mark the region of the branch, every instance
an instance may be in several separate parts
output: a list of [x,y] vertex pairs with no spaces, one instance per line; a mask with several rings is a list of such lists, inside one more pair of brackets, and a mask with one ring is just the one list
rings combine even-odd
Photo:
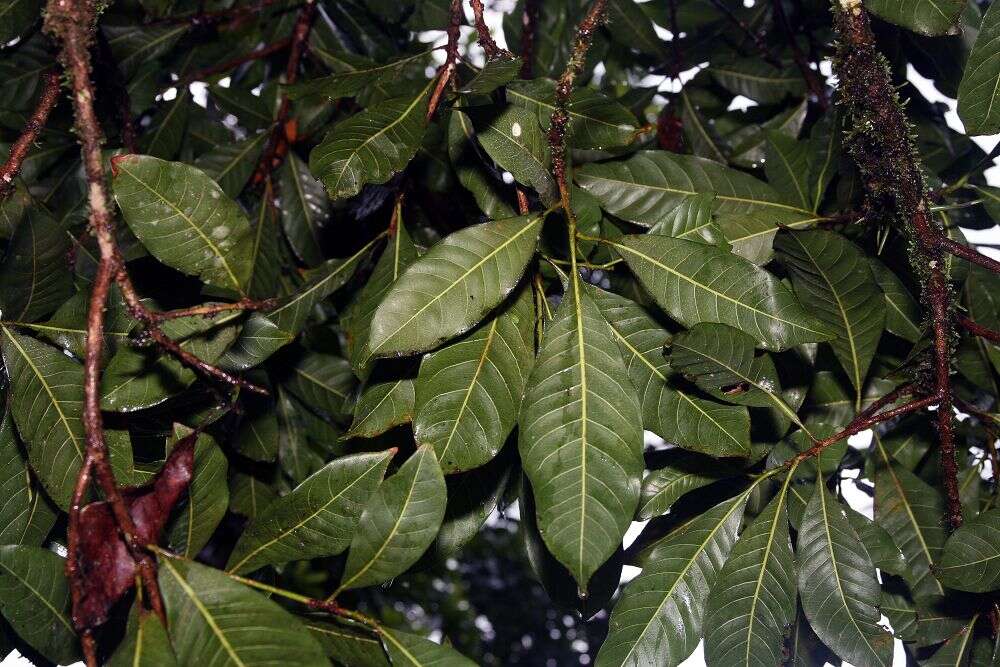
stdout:
[[959,492],[950,379],[951,356],[955,343],[952,319],[954,295],[943,272],[943,233],[932,222],[925,195],[926,188],[911,136],[911,129],[900,104],[885,59],[876,48],[867,13],[859,3],[843,3],[834,6],[834,25],[838,38],[838,52],[834,62],[842,103],[849,115],[852,140],[849,149],[863,177],[869,197],[894,211],[898,220],[908,228],[916,248],[910,259],[915,271],[921,279],[922,301],[928,304],[933,334],[933,365],[922,372],[933,385],[933,398],[924,399],[938,402],[936,417],[940,448],[942,479],[947,499],[947,515],[952,530],[963,524]]
[[519,75],[521,79],[530,79],[533,75],[534,55],[537,29],[540,13],[540,0],[525,0],[522,17],[521,47],[520,52],[522,63]]
[[50,71],[43,75],[43,89],[35,108],[25,125],[22,133],[15,142],[11,145],[8,159],[0,169],[0,201],[6,198],[14,191],[14,180],[20,172],[24,160],[46,123],[51,112],[58,102],[60,89],[60,78],[58,72]]
[[974,335],[984,338],[992,342],[1000,344],[1000,332],[994,330],[981,325],[964,316],[958,316],[957,321],[962,327]]
[[[297,127],[295,121],[290,119],[291,103],[286,93],[283,93],[276,118],[275,125],[251,181],[252,185],[260,185],[266,182],[270,175],[282,165],[291,145],[297,139]],[[290,38],[290,51],[285,73],[285,84],[290,86],[296,82],[301,58],[308,44],[308,39],[317,10],[315,0],[308,0],[300,10]]]
[[264,46],[259,49],[233,58],[224,62],[194,72],[171,84],[170,87],[181,88],[193,82],[203,80],[220,73],[228,72],[245,63],[264,58],[288,48],[291,44],[291,38],[286,38]]
[[937,242],[940,248],[951,254],[964,259],[988,269],[995,273],[1000,273],[1000,262],[974,249],[959,243],[941,234]]
[[262,311],[269,310],[276,305],[277,299],[254,300],[249,298],[245,298],[236,302],[230,303],[216,303],[169,311],[151,313],[153,319],[158,322],[192,316],[203,316],[207,317],[224,312],[237,311]]
[[786,14],[781,0],[772,0],[772,6],[776,22],[782,26],[793,55],[793,59],[803,77],[809,91],[815,98],[818,105],[822,111],[826,111],[829,106],[825,85],[820,79],[817,72],[810,67],[805,56],[801,50]]
[[450,18],[447,30],[448,41],[447,42],[445,63],[440,67],[437,74],[438,80],[429,102],[426,117],[427,123],[432,119],[436,111],[445,88],[453,78],[458,60],[458,42],[460,35],[460,28],[463,18],[461,0],[452,0],[450,8]]
[[111,507],[118,527],[137,566],[151,606],[162,621],[165,617],[153,562],[136,539],[136,528],[121,495],[108,459],[100,407],[100,382],[104,309],[113,274],[118,268],[112,218],[101,155],[102,134],[94,107],[95,94],[91,79],[90,47],[93,39],[92,27],[96,19],[92,5],[85,0],[49,0],[44,27],[61,45],[60,57],[71,85],[76,124],[87,181],[91,231],[96,236],[101,255],[89,303],[85,348],[83,425],[86,433],[86,454],[77,482],[69,513],[67,571],[71,591],[74,623],[80,634],[88,666],[97,664],[90,627],[81,627],[79,614],[82,591],[81,571],[79,567],[80,513],[89,485],[92,472]]
[[479,43],[486,54],[488,60],[493,60],[497,58],[507,58],[511,57],[511,53],[505,49],[499,47],[491,35],[488,27],[485,22],[484,15],[484,6],[482,0],[470,0],[473,9],[475,25],[479,38]]

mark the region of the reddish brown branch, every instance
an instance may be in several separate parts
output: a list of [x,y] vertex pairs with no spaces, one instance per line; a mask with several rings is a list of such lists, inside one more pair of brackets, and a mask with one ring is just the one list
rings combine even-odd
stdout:
[[478,35],[480,44],[489,60],[503,57],[507,58],[511,57],[510,52],[498,46],[492,37],[484,18],[484,13],[485,9],[482,0],[470,0],[474,15],[474,22]]
[[450,18],[447,32],[446,61],[439,69],[437,73],[437,82],[430,98],[426,117],[427,123],[433,118],[445,89],[452,80],[458,63],[458,42],[460,35],[460,29],[463,18],[461,0],[452,0],[450,8]]
[[43,89],[35,108],[17,140],[11,145],[8,158],[0,169],[0,201],[8,196],[14,191],[14,180],[20,172],[25,158],[44,127],[51,112],[58,102],[60,89],[60,78],[58,72],[50,71],[42,76]]
[[[282,165],[292,144],[297,140],[297,125],[294,119],[290,118],[291,110],[291,102],[286,93],[282,95],[274,127],[251,181],[254,186],[260,186]],[[297,80],[298,72],[302,57],[308,46],[308,40],[316,13],[316,0],[308,0],[300,10],[290,37],[290,50],[285,73],[285,85],[293,85]]]
[[798,462],[818,455],[826,448],[848,437],[869,429],[878,424],[887,420],[925,408],[938,402],[938,396],[930,396],[911,401],[901,406],[896,407],[877,414],[860,414],[841,431],[824,439],[817,441],[807,450],[799,454],[793,461]]
[[151,312],[152,320],[160,322],[184,317],[199,316],[209,317],[220,313],[234,311],[264,311],[272,308],[276,305],[277,299],[254,300],[247,297],[236,302],[230,303],[218,303],[202,305],[188,308],[159,312]]
[[956,256],[986,268],[996,273],[1000,273],[1000,262],[974,249],[959,243],[943,235],[939,235],[937,242],[938,246],[945,251]]
[[921,277],[923,302],[929,305],[929,317],[933,334],[933,356],[930,366],[920,369],[919,384],[933,384],[933,389],[925,389],[924,393],[933,395],[924,400],[938,403],[936,419],[940,448],[942,480],[947,500],[947,517],[952,530],[962,524],[955,443],[950,375],[954,337],[952,317],[954,296],[943,270],[943,249],[949,249],[942,231],[932,223],[926,197],[926,188],[911,137],[910,126],[898,101],[885,59],[877,50],[866,10],[859,4],[848,7],[841,5],[834,8],[834,26],[839,38],[835,68],[838,76],[840,97],[855,131],[848,147],[863,177],[870,199],[895,213],[900,222],[907,226],[916,246],[911,262],[917,275]]
[[[83,582],[78,560],[80,511],[93,473],[109,504],[131,555],[135,560],[151,606],[161,620],[165,620],[154,564],[142,545],[137,543],[135,526],[119,491],[108,457],[100,405],[100,374],[103,343],[103,313],[113,273],[118,269],[116,247],[112,229],[113,222],[105,180],[101,150],[102,136],[94,105],[95,95],[90,77],[91,71],[90,49],[95,18],[92,5],[85,0],[49,0],[45,22],[46,29],[61,45],[60,58],[71,84],[72,98],[82,159],[89,186],[90,227],[97,240],[101,255],[88,309],[84,367],[84,397],[83,422],[86,434],[86,453],[69,512],[67,574],[70,584],[75,623],[78,630],[90,630],[80,625],[79,607]],[[85,632],[82,640],[88,664],[96,664],[92,639]]]
[[786,14],[781,0],[772,0],[772,5],[775,21],[780,24],[786,36],[786,40],[791,49],[794,61],[802,76],[811,95],[815,98],[818,105],[822,111],[826,111],[829,105],[825,86],[816,71],[811,68],[804,54],[799,46],[794,32]]
[[981,337],[992,342],[1000,344],[1000,332],[983,326],[964,316],[958,316],[957,321],[962,327],[974,335]]
[[292,42],[291,38],[286,38],[264,46],[257,50],[235,57],[224,62],[193,72],[180,80],[169,85],[173,87],[182,87],[196,81],[200,81],[221,73],[228,72],[245,63],[265,58],[288,48]]
[[533,75],[537,27],[539,22],[541,0],[525,0],[522,16],[521,48],[520,53],[522,63],[519,75],[521,79],[530,79]]

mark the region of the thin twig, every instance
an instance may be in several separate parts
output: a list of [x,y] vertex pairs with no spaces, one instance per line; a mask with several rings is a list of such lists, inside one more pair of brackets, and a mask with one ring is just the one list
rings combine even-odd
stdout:
[[941,234],[937,242],[941,249],[949,253],[979,265],[990,270],[995,273],[1000,273],[1000,262],[974,249],[959,243]]
[[819,77],[817,72],[811,68],[805,56],[799,46],[794,32],[786,14],[781,0],[772,0],[772,7],[776,22],[781,25],[792,52],[794,62],[800,71],[809,91],[815,99],[820,109],[825,112],[830,104],[826,92],[825,86]]
[[437,73],[437,82],[430,98],[426,117],[427,123],[432,119],[437,109],[444,91],[453,78],[458,63],[458,42],[460,35],[460,29],[463,18],[461,0],[452,0],[450,8],[450,17],[447,32],[446,60]]
[[261,48],[233,58],[221,63],[193,72],[179,80],[171,83],[170,87],[181,88],[193,82],[205,80],[217,74],[228,72],[245,63],[265,58],[288,48],[292,42],[291,38],[286,38],[267,45]]
[[541,0],[525,0],[522,16],[521,48],[520,53],[522,63],[519,75],[521,79],[530,79],[533,75],[537,27],[539,22]]
[[275,307],[277,299],[254,300],[247,297],[236,302],[230,303],[215,303],[180,309],[151,313],[155,321],[163,321],[185,317],[200,316],[206,317],[225,312],[236,311],[265,311]]
[[60,78],[57,71],[49,71],[42,76],[43,89],[35,108],[17,140],[11,145],[8,158],[0,169],[0,201],[8,196],[14,191],[14,180],[20,172],[25,158],[44,127],[51,112],[58,102],[60,89]]
[[473,9],[475,26],[478,33],[479,43],[483,49],[489,61],[498,58],[507,58],[511,57],[510,52],[498,46],[492,37],[484,18],[484,13],[485,9],[482,0],[470,0]]
[[981,325],[964,316],[957,316],[957,322],[961,326],[974,335],[984,338],[992,342],[1000,344],[1000,332],[994,330]]

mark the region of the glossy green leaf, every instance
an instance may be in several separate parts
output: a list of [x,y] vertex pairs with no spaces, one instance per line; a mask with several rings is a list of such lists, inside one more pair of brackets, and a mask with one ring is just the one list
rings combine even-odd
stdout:
[[682,88],[679,95],[681,110],[680,118],[684,132],[684,137],[694,155],[709,159],[723,164],[727,163],[726,153],[728,148],[723,140],[716,131],[710,119],[706,118],[698,107],[690,94]]
[[538,526],[547,547],[560,562],[567,567],[583,590],[595,571],[617,549],[637,507],[642,466],[641,452],[642,442],[640,406],[612,330],[576,275],[571,275],[567,293],[545,331],[536,363],[529,379],[519,421],[519,446],[523,467],[534,488]]
[[71,241],[57,221],[40,211],[31,208],[17,227],[0,264],[0,308],[5,319],[23,322],[34,322],[50,314],[72,296],[74,291],[73,280],[66,258],[71,246]]
[[341,98],[358,96],[360,91],[375,85],[390,89],[406,70],[427,61],[429,54],[427,50],[412,55],[408,55],[382,64],[363,62],[337,73],[296,84],[288,88],[289,97],[294,100],[319,95],[335,101]]
[[759,59],[743,59],[719,63],[713,62],[708,70],[717,83],[735,95],[742,95],[762,104],[779,103],[789,96],[801,96],[805,91],[805,83],[801,74],[791,65],[779,68]]
[[355,405],[353,420],[344,438],[359,437],[372,438],[387,431],[392,427],[407,423],[413,419],[415,398],[415,383],[412,377],[382,379],[373,378],[364,386]]
[[922,315],[918,304],[900,278],[878,259],[869,256],[868,261],[874,277],[885,298],[887,308],[885,312],[885,326],[886,330],[910,342],[915,342],[919,340],[922,334]]
[[489,172],[484,162],[483,153],[477,139],[471,118],[463,113],[451,113],[448,122],[448,156],[457,178],[464,188],[470,192],[480,209],[491,219],[503,219],[515,215],[514,208],[507,200],[509,196],[505,191],[505,184]]
[[310,155],[309,166],[312,173],[323,182],[331,198],[337,200],[355,195],[368,183],[383,184],[396,173],[404,168],[416,152],[425,131],[427,107],[433,79],[415,95],[406,95],[381,102],[335,125]]
[[947,539],[940,560],[934,569],[938,579],[945,585],[958,590],[985,593],[1000,588],[1000,509],[991,509],[966,522]]
[[379,584],[401,574],[417,561],[434,539],[445,513],[446,497],[445,482],[432,448],[423,445],[401,466],[399,470],[385,481],[368,501],[350,544],[343,577],[338,591]]
[[878,625],[880,614],[878,610],[879,586],[871,559],[848,522],[845,511],[830,494],[820,477],[803,515],[797,542],[798,569],[798,586],[803,607],[810,624],[818,636],[840,656],[859,667],[891,665],[893,651],[892,636]]
[[381,627],[380,634],[384,647],[391,660],[393,666],[432,667],[472,667],[476,664],[451,648],[431,641],[414,634],[385,627]]
[[226,569],[235,573],[251,572],[265,565],[279,565],[289,561],[338,554],[348,547],[365,505],[380,483],[394,451],[387,450],[383,452],[351,455],[334,460],[312,475],[287,495],[269,504],[245,530],[232,552]]
[[133,604],[128,620],[124,638],[108,661],[108,667],[170,667],[178,665],[166,630],[155,614],[141,609],[138,604]]
[[[567,109],[569,117],[568,140],[575,148],[607,149],[628,145],[634,140],[637,126],[634,116],[622,105],[589,88],[576,88],[572,93]],[[507,86],[506,93],[508,101],[536,114],[543,129],[547,131],[554,109],[556,83],[548,79],[539,78],[528,81],[516,81]]]
[[939,559],[946,537],[944,522],[944,501],[939,491],[925,482],[890,458],[885,443],[876,440],[875,465],[875,520],[887,531],[906,557],[910,570],[908,580],[914,593],[920,596],[941,595],[945,591],[932,572],[933,565]]
[[131,155],[116,159],[112,182],[115,199],[129,227],[152,254],[165,264],[185,273],[198,276],[209,284],[243,293],[248,283],[253,239],[250,226],[244,214],[204,172],[186,164],[167,162],[149,156]]
[[0,5],[0,42],[5,44],[19,37],[33,25],[39,18],[41,11],[41,3],[37,0],[4,0]]
[[836,233],[823,230],[780,232],[775,239],[775,248],[791,275],[796,295],[802,303],[810,303],[810,312],[820,319],[836,337],[829,343],[858,393],[863,389],[868,371],[884,327],[885,309],[870,307],[884,298],[872,273],[866,256],[860,248]]
[[611,614],[608,635],[598,654],[596,665],[600,667],[616,666],[645,667],[678,665],[690,655],[700,640],[710,591],[716,583],[725,561],[736,539],[746,498],[745,493],[720,504],[681,526],[655,545],[646,560],[642,572],[625,587]]
[[[817,220],[818,216],[811,211],[785,202],[781,194],[768,184],[749,175],[703,158],[673,154],[665,151],[641,151],[626,160],[584,165],[575,173],[576,181],[597,198],[608,212],[635,223],[650,226],[674,215],[686,199],[709,192],[715,193],[715,210],[716,214],[758,213],[772,218],[772,224],[779,222],[790,227],[801,227]],[[727,239],[734,243],[753,237],[731,237]],[[771,233],[777,229],[776,225],[770,228]]]
[[718,576],[709,596],[705,620],[705,659],[708,664],[729,665],[758,665],[762,667],[781,663],[784,629],[794,621],[796,610],[796,590],[794,560],[789,535],[786,500],[790,475],[777,495],[743,532]]
[[941,35],[953,33],[957,28],[956,24],[966,3],[959,0],[869,0],[865,6],[882,19],[923,35]]
[[341,664],[362,667],[389,667],[390,663],[378,637],[363,629],[333,621],[309,620],[305,622],[307,628],[320,644],[328,655]]
[[643,427],[682,447],[714,456],[744,456],[750,451],[749,431],[750,421],[746,408],[728,405],[705,399],[674,385],[662,349],[670,339],[669,333],[651,317],[650,313],[636,303],[602,290],[591,291],[619,346],[631,381],[639,393]]
[[552,205],[558,198],[556,183],[550,172],[550,150],[545,136],[540,129],[536,116],[524,109],[511,105],[500,112],[483,112],[471,108],[467,113],[472,117],[480,144],[487,154],[502,168],[511,173],[515,180],[534,189],[545,205]]
[[445,474],[476,468],[491,460],[500,450],[515,424],[526,382],[533,360],[533,343],[530,322],[532,314],[528,309],[511,307],[466,336],[425,357],[422,362],[415,386],[414,436],[417,443],[432,445]]
[[10,408],[17,429],[27,448],[29,461],[53,500],[64,509],[68,507],[85,450],[84,431],[81,416],[83,404],[83,367],[58,350],[28,337],[15,334],[7,326],[0,325],[0,347],[12,387]]
[[172,645],[180,665],[231,666],[252,667],[279,664],[290,664],[321,667],[329,664],[318,643],[298,620],[276,603],[230,578],[220,571],[193,562],[161,556],[159,560],[159,582],[166,609]]
[[56,520],[56,514],[43,494],[39,485],[29,472],[28,464],[14,431],[12,417],[8,411],[0,416],[0,495],[4,500],[0,508],[0,544],[23,544],[31,546],[41,546]]
[[501,55],[486,62],[482,69],[466,84],[462,86],[461,92],[470,95],[485,95],[508,83],[517,77],[522,65],[522,61],[520,57],[507,56]]
[[331,417],[341,418],[348,414],[355,385],[355,381],[349,364],[345,359],[333,355],[316,352],[307,352],[299,357],[290,367],[284,385],[295,396],[312,409]]
[[456,232],[433,246],[429,252],[407,268],[389,290],[376,311],[372,320],[369,345],[374,354],[381,356],[411,354],[431,349],[443,342],[472,328],[514,289],[534,251],[544,215],[534,215],[480,224]]
[[198,157],[194,164],[220,186],[224,194],[228,197],[234,198],[240,194],[250,178],[267,143],[269,133],[261,132],[245,139],[221,144],[214,149]]
[[[212,536],[226,512],[229,502],[229,492],[226,482],[228,467],[227,459],[213,437],[202,433],[197,436],[194,453],[194,473],[188,488],[186,501],[167,530],[167,540],[173,552],[184,557],[193,558],[199,553]],[[190,430],[183,427],[175,427],[174,437],[178,440],[190,434]]]
[[728,252],[697,242],[647,234],[623,236],[619,242],[609,243],[622,257],[659,306],[685,326],[692,326],[700,322],[718,322],[742,330],[768,349],[782,350],[800,343],[825,340],[830,337],[825,325],[803,308],[790,290],[771,274]]
[[65,561],[53,552],[38,547],[9,545],[0,547],[0,612],[17,634],[46,658],[58,664],[68,665],[79,659],[80,650],[76,634],[70,620],[70,590],[65,574]]
[[298,257],[308,266],[315,266],[323,260],[321,241],[321,232],[332,216],[332,207],[322,183],[311,175],[307,164],[297,157],[293,152],[288,158],[279,175],[280,209],[283,228],[287,239]]
[[977,617],[974,617],[961,631],[949,639],[928,659],[921,662],[922,667],[958,667],[969,663],[969,656],[972,649],[973,630]]
[[637,520],[645,520],[666,514],[675,501],[687,493],[731,476],[736,472],[707,456],[678,449],[672,449],[664,452],[665,461],[661,462],[645,476],[642,483],[640,504],[637,514]]

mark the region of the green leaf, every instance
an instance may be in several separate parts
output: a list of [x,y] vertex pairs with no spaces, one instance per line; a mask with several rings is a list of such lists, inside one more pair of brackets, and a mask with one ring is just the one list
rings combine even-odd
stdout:
[[326,622],[318,620],[310,620],[305,623],[307,628],[317,640],[329,656],[340,664],[362,667],[389,667],[388,658],[379,639],[367,631],[353,625],[348,626],[342,622]]
[[472,328],[510,293],[519,281],[534,251],[544,215],[535,215],[479,224],[456,232],[434,245],[426,254],[407,268],[382,300],[372,320],[369,345],[374,354],[381,356],[412,354],[432,349],[441,343]]
[[279,175],[281,219],[285,235],[296,254],[306,265],[315,266],[324,260],[320,240],[322,227],[331,219],[332,207],[322,183],[312,176],[307,165],[293,151],[289,156]]
[[[569,120],[567,133],[569,145],[582,149],[608,149],[628,145],[634,140],[637,127],[635,117],[626,107],[594,90],[580,87],[573,90],[567,109]],[[555,109],[555,96],[556,82],[549,79],[538,78],[528,81],[513,81],[507,86],[506,93],[508,101],[536,114],[543,130],[548,131],[552,113]]]
[[830,343],[837,357],[859,395],[864,387],[866,376],[884,327],[885,309],[871,306],[885,299],[871,272],[867,257],[861,249],[835,232],[820,230],[780,232],[775,239],[775,249],[790,272],[794,289],[801,302],[810,304],[810,312],[820,319],[836,336]]
[[427,107],[433,78],[415,96],[407,95],[380,102],[335,125],[310,155],[309,166],[312,173],[323,182],[331,198],[335,200],[355,196],[368,183],[380,184],[386,182],[409,163],[419,146],[426,128]]
[[717,83],[734,95],[742,95],[762,104],[780,103],[788,96],[801,97],[805,92],[805,83],[803,77],[794,66],[776,67],[758,58],[711,63],[708,70]]
[[39,209],[31,208],[16,228],[0,265],[0,305],[5,319],[23,322],[34,322],[50,314],[74,294],[73,277],[66,260],[72,242],[59,223]]
[[236,198],[244,188],[257,165],[259,158],[267,143],[270,133],[260,132],[244,140],[222,143],[207,153],[200,155],[194,164],[219,185],[226,197]]
[[649,667],[679,665],[694,650],[703,632],[703,623],[709,595],[736,539],[747,495],[743,493],[735,498],[725,501],[681,526],[655,545],[646,560],[642,572],[625,587],[611,614],[608,635],[598,654],[596,667]]
[[208,284],[243,293],[247,286],[251,268],[250,257],[253,245],[253,237],[249,223],[237,204],[223,194],[221,189],[203,172],[189,165],[164,161],[148,156],[131,155],[118,158],[114,164],[112,184],[115,199],[128,225],[147,249],[160,261],[184,273],[198,276]]
[[[776,222],[796,228],[819,220],[819,216],[811,211],[788,203],[772,186],[747,174],[703,158],[673,154],[665,151],[641,151],[626,160],[583,165],[575,174],[577,183],[596,197],[607,211],[626,220],[646,226],[650,226],[679,214],[685,201],[700,194],[715,193],[715,214],[759,213],[772,219],[771,232],[777,229]],[[752,236],[727,237],[731,243],[744,242]]]
[[530,303],[522,301],[527,307],[509,308],[468,335],[427,356],[422,360],[415,387],[414,437],[417,443],[432,445],[445,474],[477,468],[497,455],[515,425],[533,356]]
[[811,163],[815,156],[814,147],[808,142],[798,140],[778,131],[768,130],[765,134],[767,145],[767,155],[765,166],[768,182],[785,197],[787,201],[803,208],[812,208],[814,192],[809,179],[811,172]]
[[451,113],[448,122],[448,156],[457,177],[462,186],[471,193],[480,209],[491,219],[500,219],[515,216],[514,210],[506,199],[509,195],[504,184],[487,171],[482,154],[482,150],[478,143],[471,119],[465,113]]
[[461,93],[469,95],[485,95],[508,83],[517,77],[522,65],[521,57],[506,56],[502,55],[486,62],[482,69],[466,84],[462,86]]
[[635,49],[644,54],[665,60],[670,56],[665,44],[657,35],[652,22],[639,4],[633,0],[612,0],[608,6],[608,28],[613,38],[619,43],[629,49]]
[[746,408],[726,405],[701,398],[674,385],[669,377],[668,365],[663,354],[663,345],[670,340],[670,334],[650,316],[649,312],[634,302],[601,290],[591,291],[619,346],[631,381],[639,393],[643,427],[682,447],[713,456],[745,456],[750,450],[750,421]]
[[166,630],[156,615],[141,608],[141,604],[135,602],[129,615],[124,638],[108,661],[108,667],[170,667],[178,665]]
[[46,658],[58,664],[70,664],[78,660],[80,652],[76,634],[70,620],[70,590],[64,573],[65,561],[50,550],[32,546],[0,545],[0,612],[17,634]]
[[711,122],[703,116],[688,92],[683,87],[679,94],[681,105],[681,114],[680,118],[684,132],[685,140],[690,147],[693,154],[723,164],[727,163],[726,152],[727,148]]
[[38,20],[42,9],[40,0],[4,0],[0,5],[0,40],[0,44],[5,44],[19,37],[26,31]]
[[966,522],[947,539],[941,558],[934,571],[938,578],[944,585],[958,590],[981,593],[989,592],[1000,588],[1000,509],[991,509]]
[[[968,58],[958,91],[958,113],[968,135],[987,135],[996,133],[1000,128],[1000,9],[992,4],[987,9],[980,25],[978,36]],[[958,3],[961,8],[965,3]]]
[[313,79],[287,87],[289,99],[296,100],[319,95],[333,101],[346,97],[355,97],[365,90],[377,84],[386,89],[391,89],[390,84],[396,83],[407,69],[427,61],[430,51],[424,51],[406,56],[381,64],[362,62],[358,66],[320,78]]
[[152,129],[141,136],[140,147],[145,154],[165,160],[171,160],[175,158],[180,150],[185,138],[192,104],[189,90],[185,87],[177,93],[175,99],[155,113],[152,118]]
[[425,558],[441,561],[457,552],[476,537],[491,513],[497,509],[510,477],[511,467],[508,457],[501,455],[486,464],[468,472],[450,475],[446,478],[448,502],[441,527],[432,545],[425,554]]
[[393,666],[432,667],[472,667],[476,664],[448,646],[441,645],[413,634],[381,626],[379,632],[384,646]]
[[864,6],[882,19],[923,35],[935,36],[955,33],[957,28],[956,24],[965,6],[963,0],[868,0]]
[[253,521],[269,504],[278,498],[277,493],[268,481],[252,474],[235,471],[231,476],[229,484],[230,506],[230,511],[244,516]]
[[524,470],[534,487],[538,527],[549,550],[572,574],[583,591],[592,575],[618,547],[638,504],[640,476],[643,468],[640,405],[612,331],[576,274],[571,274],[567,293],[544,333],[538,356],[528,383],[519,421],[519,446]]
[[948,639],[930,658],[921,661],[921,667],[957,667],[968,664],[969,656],[972,646],[973,629],[978,618],[978,615],[971,619],[965,627],[957,634]]
[[229,559],[227,570],[237,574],[254,571],[265,565],[280,565],[292,560],[300,560],[338,554],[348,548],[365,505],[380,483],[395,450],[387,450],[382,452],[351,455],[334,460],[308,478],[287,495],[271,503],[253,520],[240,537]]
[[[847,512],[848,521],[869,554],[875,566],[882,572],[904,577],[909,574],[910,567],[905,556],[896,545],[887,531],[881,526],[853,509]],[[835,463],[831,468],[837,469]]]
[[700,322],[716,322],[732,326],[745,332],[766,348],[778,351],[805,342],[827,340],[829,335],[824,324],[806,311],[791,292],[773,275],[743,259],[725,251],[705,244],[662,236],[646,234],[624,236],[617,242],[608,243],[620,254],[657,304],[683,325],[690,327]]
[[344,438],[362,437],[371,438],[386,432],[391,428],[411,421],[414,413],[415,393],[415,384],[412,377],[382,379],[372,378],[363,388],[355,406],[353,420]]
[[[1000,330],[1000,276],[988,269],[978,265],[971,265],[965,285],[965,303],[968,310],[968,317],[977,323],[993,330]],[[1000,344],[980,338],[978,342],[995,369],[1000,369]]]
[[385,480],[368,502],[350,544],[344,572],[338,592],[378,584],[398,576],[417,561],[434,539],[444,517],[446,502],[446,485],[432,448],[422,445],[392,476]]
[[[172,356],[163,354],[159,347],[151,346],[141,348],[125,346],[120,348],[108,364],[101,381],[101,409],[119,412],[129,412],[154,406],[187,388],[197,377],[196,372]],[[237,337],[242,314],[235,311],[222,313],[209,317],[195,316],[172,319],[162,325],[161,330],[182,348],[207,363],[214,364]]]
[[893,652],[893,637],[878,625],[880,614],[877,607],[880,591],[871,559],[848,522],[845,511],[827,491],[823,479],[819,478],[803,515],[798,537],[797,552],[799,565],[798,583],[802,604],[810,624],[822,641],[844,659],[860,667],[891,665]]
[[4,500],[0,510],[0,544],[23,544],[31,546],[41,546],[56,520],[56,514],[42,493],[37,481],[29,473],[27,462],[14,432],[13,421],[8,410],[0,418],[0,495]]
[[[174,553],[193,559],[209,541],[225,514],[229,503],[229,495],[227,483],[228,460],[213,437],[202,433],[197,436],[194,454],[194,472],[188,489],[186,502],[167,530],[169,544]],[[188,428],[175,426],[174,443],[192,432]]]
[[788,485],[793,477],[789,475],[778,494],[743,532],[718,576],[718,581],[711,589],[705,619],[705,658],[707,663],[722,665],[765,666],[782,664],[783,632],[794,621],[796,612],[796,590],[794,561],[789,534],[786,502]]
[[19,434],[26,444],[29,460],[52,499],[63,509],[67,509],[74,490],[77,473],[82,462],[85,446],[83,425],[81,419],[83,400],[83,367],[58,350],[28,337],[15,334],[5,326],[0,325],[0,347],[11,384],[10,409]]
[[919,596],[942,595],[944,590],[932,572],[933,564],[939,559],[946,537],[944,522],[944,500],[938,491],[890,458],[885,444],[876,438],[875,467],[875,521],[887,531],[906,557],[910,570],[907,579],[914,594]]
[[910,292],[903,283],[901,279],[879,260],[873,257],[868,257],[869,265],[876,281],[884,295],[887,308],[885,312],[885,326],[886,330],[910,342],[916,343],[922,335],[922,317],[919,306]]
[[349,363],[343,358],[328,354],[310,351],[303,354],[288,367],[288,376],[282,385],[309,407],[332,418],[341,418],[350,414],[350,404],[356,383]]
[[642,483],[640,504],[636,516],[638,520],[646,520],[666,514],[675,501],[687,493],[734,475],[735,471],[704,455],[677,449],[670,449],[663,453],[666,460],[648,473]]
[[250,667],[283,664],[323,667],[329,664],[318,643],[297,619],[274,602],[238,583],[219,571],[193,562],[162,556],[159,560],[159,582],[166,609],[172,644],[180,665],[201,665],[207,667],[220,667],[226,665]]
[[556,183],[550,172],[551,157],[548,143],[539,126],[536,117],[525,109],[510,105],[501,111],[471,109],[463,112],[470,115],[477,130],[477,137],[483,149],[500,167],[510,172],[516,181],[531,187],[537,192],[544,205],[553,205],[558,198]]

